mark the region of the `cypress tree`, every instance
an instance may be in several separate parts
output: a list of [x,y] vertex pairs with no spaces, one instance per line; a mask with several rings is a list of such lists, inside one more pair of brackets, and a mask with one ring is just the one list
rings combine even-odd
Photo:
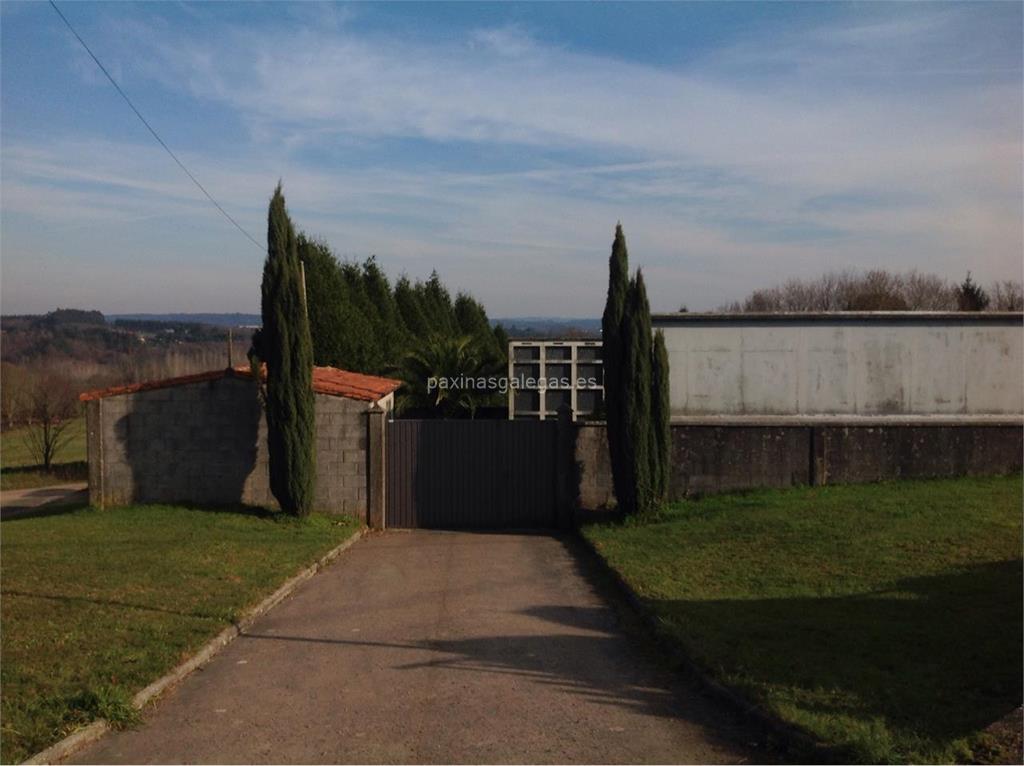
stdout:
[[622,368],[622,387],[625,395],[624,426],[623,430],[625,438],[623,446],[630,481],[628,501],[624,510],[628,513],[646,513],[652,509],[654,494],[654,480],[651,470],[652,432],[651,407],[652,379],[652,341],[649,306],[642,274],[639,270],[631,281],[623,324],[623,335],[626,339]]
[[497,347],[499,350],[499,355],[502,360],[506,360],[508,355],[509,336],[506,330],[502,324],[498,322],[493,329],[493,333]]
[[308,316],[313,346],[314,364],[321,365],[352,368],[355,356],[350,339],[361,317],[353,316],[340,270],[340,265],[325,242],[309,238],[299,233],[297,240],[297,251],[305,270]]
[[417,282],[415,287],[420,297],[420,302],[430,326],[428,334],[437,335],[453,336],[457,334],[457,323],[450,294],[441,281],[436,270],[433,270],[427,282]]
[[267,367],[266,404],[270,482],[271,490],[283,510],[299,516],[306,516],[312,508],[315,478],[314,442],[315,434],[315,398],[312,387],[313,352],[310,331],[302,292],[301,271],[295,231],[286,210],[284,197],[279,183],[270,202],[268,214],[268,251],[262,279],[262,317],[261,350]]
[[373,372],[383,366],[382,347],[379,341],[381,321],[378,309],[366,295],[362,267],[359,263],[352,261],[345,261],[340,264],[340,271],[347,293],[347,300],[352,314],[359,317],[359,325],[354,325],[350,333],[350,338],[354,352],[354,358],[348,369],[366,372]]
[[462,335],[471,335],[483,342],[491,333],[485,310],[477,301],[467,294],[460,291],[456,296],[453,309],[458,333]]
[[483,305],[469,295],[463,292],[458,292],[454,304],[454,315],[457,331],[461,335],[468,335],[473,337],[481,353],[497,362],[504,363],[507,359],[507,343],[503,344],[496,331],[491,324]]
[[965,281],[956,288],[956,296],[959,311],[985,311],[990,304],[990,299],[984,289],[978,285],[972,280],[971,274],[968,270]]
[[659,329],[655,334],[652,361],[652,391],[651,414],[653,437],[652,460],[652,471],[654,478],[654,504],[659,507],[667,502],[671,468],[671,447],[669,369],[668,356],[663,332]]
[[431,334],[431,327],[421,302],[419,294],[406,275],[401,275],[396,283],[394,293],[397,309],[409,333],[408,341],[412,347],[418,342],[426,340]]
[[376,344],[380,351],[380,362],[376,368],[368,371],[378,374],[383,374],[389,366],[399,359],[405,351],[407,331],[398,310],[389,280],[377,262],[375,256],[371,256],[363,264],[363,292],[376,310],[378,321]]
[[623,358],[623,342],[622,331],[629,285],[627,247],[621,224],[617,224],[609,262],[609,282],[605,308],[602,319],[602,350],[604,374],[604,392],[606,416],[606,426],[615,495],[622,510],[627,511],[630,481],[623,449],[623,424],[624,394],[622,384]]

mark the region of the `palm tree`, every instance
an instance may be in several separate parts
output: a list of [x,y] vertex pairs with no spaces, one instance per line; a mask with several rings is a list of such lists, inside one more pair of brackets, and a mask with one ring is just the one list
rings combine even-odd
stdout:
[[474,336],[433,335],[418,349],[405,354],[400,364],[391,371],[403,381],[396,407],[399,413],[412,409],[432,411],[436,416],[444,418],[473,417],[478,407],[495,398],[494,390],[482,384],[501,370],[502,361],[482,350]]

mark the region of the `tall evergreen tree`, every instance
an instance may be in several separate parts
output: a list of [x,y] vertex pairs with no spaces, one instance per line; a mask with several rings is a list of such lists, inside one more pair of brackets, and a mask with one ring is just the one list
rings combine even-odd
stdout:
[[368,300],[375,306],[378,320],[376,343],[381,352],[381,363],[371,371],[380,374],[384,373],[387,368],[402,356],[407,347],[407,331],[400,315],[389,280],[377,262],[375,256],[371,256],[363,264],[363,290]]
[[963,283],[956,288],[956,294],[958,310],[963,311],[972,311],[977,312],[986,310],[990,304],[990,298],[984,289],[979,285],[974,282],[969,271]]
[[668,355],[663,332],[659,329],[655,334],[652,361],[652,390],[651,413],[653,441],[651,466],[654,479],[654,504],[659,507],[667,502],[671,469],[671,447],[669,369]]
[[624,451],[630,483],[626,490],[627,499],[624,508],[625,513],[645,513],[652,509],[654,493],[654,478],[651,471],[652,431],[651,409],[652,377],[651,373],[652,341],[649,306],[642,274],[639,270],[631,281],[621,335],[625,338],[622,367],[622,387],[626,405],[623,412]]
[[403,274],[396,282],[394,292],[396,304],[401,317],[409,332],[410,341],[423,340],[431,336],[430,323],[421,304],[420,295],[407,276]]
[[614,490],[620,505],[625,512],[624,499],[628,502],[628,488],[631,483],[628,466],[623,449],[625,394],[622,383],[623,360],[623,321],[629,289],[629,276],[628,253],[622,226],[617,224],[609,262],[609,282],[605,308],[602,319],[602,335],[606,426],[612,469]]
[[507,342],[503,345],[496,331],[497,328],[492,328],[485,309],[482,304],[466,293],[459,292],[454,303],[454,314],[457,330],[460,334],[473,336],[482,353],[488,356],[494,357],[495,361],[504,363],[507,359]]
[[417,282],[415,288],[420,297],[420,304],[430,325],[430,335],[442,335],[449,336],[457,334],[457,325],[453,306],[450,294],[441,281],[435,269],[426,282]]
[[342,277],[339,263],[325,242],[309,238],[299,233],[297,240],[298,255],[305,269],[308,314],[314,354],[314,364],[353,369],[358,361],[358,340],[369,332],[364,317],[353,310],[348,288]]
[[355,357],[348,369],[366,372],[374,372],[384,364],[383,349],[378,340],[381,335],[383,323],[378,306],[371,301],[365,291],[362,265],[353,261],[345,261],[340,264],[341,277],[345,284],[347,298],[351,312],[361,318],[361,325],[358,331],[350,334],[355,351]]
[[262,317],[261,352],[267,367],[266,396],[269,466],[271,490],[283,510],[301,516],[307,515],[312,508],[315,479],[315,398],[312,387],[313,350],[303,293],[296,234],[286,209],[280,182],[270,202],[268,214],[268,251],[262,279]]
[[463,292],[458,292],[454,304],[454,313],[458,331],[463,335],[483,336],[491,333],[485,310],[475,299]]
[[507,360],[508,353],[509,337],[507,331],[500,322],[493,327],[493,332],[497,346],[499,350],[499,355],[502,360]]

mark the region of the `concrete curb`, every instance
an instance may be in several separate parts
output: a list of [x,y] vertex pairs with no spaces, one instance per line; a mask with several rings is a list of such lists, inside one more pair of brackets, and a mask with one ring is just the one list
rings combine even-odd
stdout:
[[577,530],[576,538],[596,562],[602,571],[611,581],[630,607],[651,631],[656,641],[667,653],[670,660],[679,666],[709,695],[721,701],[752,721],[767,733],[779,739],[788,748],[812,754],[815,759],[807,762],[830,762],[828,748],[810,733],[795,725],[784,721],[751,701],[744,695],[716,680],[690,657],[667,633],[663,623],[589,539]]
[[54,763],[68,756],[103,737],[111,728],[107,721],[100,719],[80,729],[43,751],[36,754],[23,763],[27,764],[45,764]]
[[[133,696],[132,705],[137,709],[143,708],[146,704],[183,680],[190,674],[210,660],[254,622],[296,590],[298,586],[315,575],[331,563],[343,552],[364,536],[368,530],[364,527],[320,558],[313,564],[289,579],[270,595],[249,610],[235,623],[221,632],[189,658]],[[107,721],[100,719],[78,730],[46,749],[25,760],[23,764],[50,764],[57,763],[102,738],[112,728]]]

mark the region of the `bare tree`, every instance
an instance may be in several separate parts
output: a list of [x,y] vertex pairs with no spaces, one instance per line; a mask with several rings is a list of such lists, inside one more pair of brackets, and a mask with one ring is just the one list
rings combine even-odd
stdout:
[[956,310],[957,304],[955,289],[945,280],[935,274],[927,274],[912,270],[903,277],[903,293],[909,310],[920,311],[951,311]]
[[968,310],[985,310],[1024,311],[1024,297],[1020,281],[1006,280],[992,284],[990,296],[970,279],[960,286],[938,276],[913,270],[903,274],[877,269],[864,272],[848,271],[830,272],[813,279],[792,278],[776,286],[754,290],[745,300],[723,305],[717,310],[730,313],[749,312],[885,311],[945,311]]
[[783,311],[781,293],[778,288],[756,290],[748,296],[741,306],[738,302],[731,305],[744,312],[778,312]]
[[25,444],[33,458],[47,471],[51,470],[55,458],[67,445],[71,437],[69,426],[79,410],[77,398],[69,379],[60,375],[43,373],[34,376],[31,386],[27,389],[23,406],[29,422],[25,437]]
[[990,309],[998,311],[1024,311],[1024,288],[1020,281],[1004,280],[992,284],[990,289],[991,301]]
[[22,410],[23,403],[28,385],[30,381],[30,374],[24,367],[4,361],[0,363],[0,427],[9,428],[17,425],[24,421],[25,415]]
[[908,309],[908,304],[903,295],[903,280],[901,276],[879,269],[875,269],[867,272],[859,279],[853,288],[844,309],[854,311],[900,311]]

